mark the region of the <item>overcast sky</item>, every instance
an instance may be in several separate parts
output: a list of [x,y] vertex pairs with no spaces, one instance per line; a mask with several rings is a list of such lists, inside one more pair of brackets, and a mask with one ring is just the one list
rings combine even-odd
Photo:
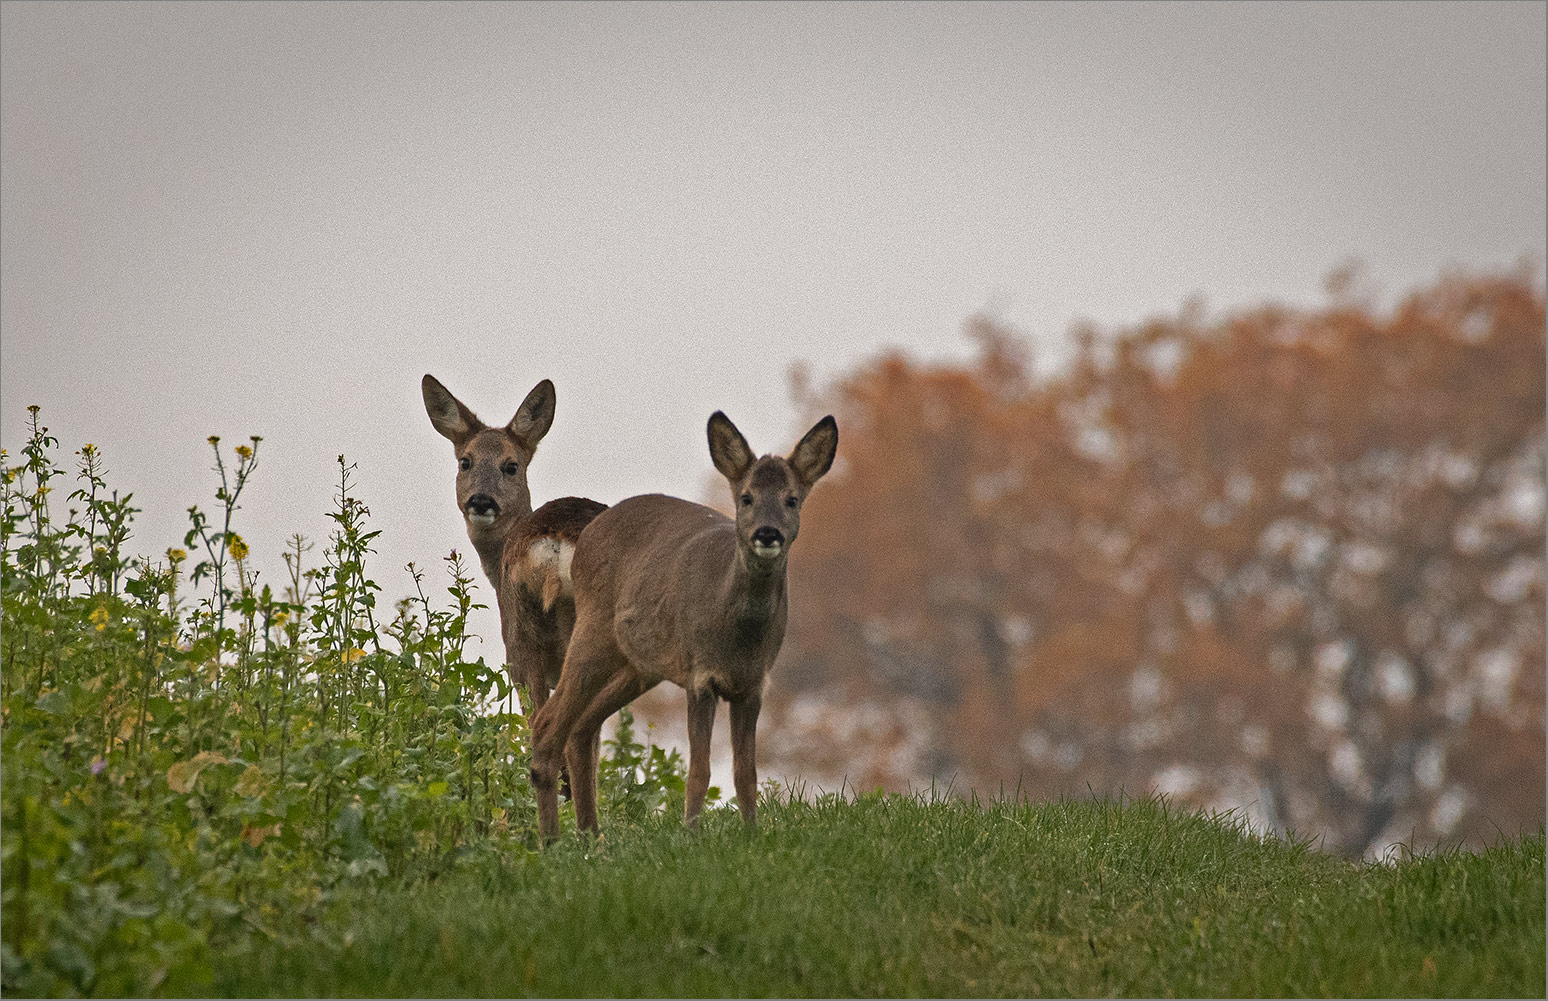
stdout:
[[[712,472],[703,432],[708,413],[724,408],[758,451],[787,450],[800,434],[785,375],[800,360],[822,380],[895,346],[930,360],[969,356],[961,321],[985,307],[1026,331],[1044,365],[1056,364],[1072,320],[1115,326],[1166,311],[1200,291],[1213,312],[1267,300],[1316,304],[1326,272],[1351,256],[1366,261],[1370,284],[1392,295],[1456,266],[1494,268],[1545,255],[1545,4],[1217,5],[430,5],[6,4],[0,10],[0,435],[14,457],[28,404],[37,403],[67,452],[90,440],[104,450],[111,480],[144,507],[133,545],[150,554],[181,542],[188,504],[212,505],[207,436],[263,435],[262,463],[236,524],[273,581],[283,540],[295,530],[323,539],[336,454],[351,458],[380,536],[374,576],[394,598],[408,588],[403,562],[431,563],[466,541],[454,500],[454,456],[424,415],[418,380],[430,371],[489,423],[502,423],[539,378],[558,384],[558,417],[531,470],[534,499],[581,493],[608,502],[649,490],[699,497]],[[496,643],[492,610],[476,625]]]

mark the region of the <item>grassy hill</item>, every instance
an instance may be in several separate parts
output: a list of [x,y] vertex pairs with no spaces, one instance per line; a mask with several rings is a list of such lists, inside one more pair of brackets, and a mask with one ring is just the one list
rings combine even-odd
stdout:
[[226,995],[551,996],[1544,996],[1544,840],[1541,834],[1505,841],[1481,855],[1458,852],[1408,858],[1394,865],[1354,865],[1299,843],[1254,837],[1214,818],[1169,810],[1164,803],[972,804],[890,796],[770,804],[750,835],[728,811],[714,811],[696,835],[671,818],[613,827],[597,845],[568,839],[545,853],[479,860],[425,886],[345,893],[324,919],[330,948],[265,946],[216,968],[215,991]]
[[184,545],[152,559],[127,554],[135,507],[104,481],[100,452],[84,444],[72,477],[34,407],[26,445],[0,484],[0,995],[200,996],[1311,995],[1544,996],[1544,840],[1541,831],[1477,854],[1443,853],[1386,866],[1356,866],[1297,842],[1256,839],[1229,823],[1152,803],[981,804],[891,796],[806,801],[770,796],[752,833],[729,810],[711,810],[698,833],[682,829],[682,757],[636,738],[626,715],[604,753],[599,780],[606,840],[536,847],[525,721],[503,670],[464,654],[475,582],[457,553],[445,559],[449,605],[424,570],[410,564],[415,594],[389,607],[365,569],[375,536],[342,455],[330,537],[315,555],[298,535],[285,551],[289,582],[260,584],[232,518],[262,439],[225,449],[211,437],[219,483],[209,514],[193,506]]

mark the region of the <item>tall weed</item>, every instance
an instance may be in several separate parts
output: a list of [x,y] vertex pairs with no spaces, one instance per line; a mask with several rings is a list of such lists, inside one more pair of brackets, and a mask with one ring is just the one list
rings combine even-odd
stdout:
[[[62,517],[53,501],[65,471],[52,458],[59,448],[33,407],[20,463],[5,466],[0,508],[0,754],[1,973],[5,993],[138,995],[211,983],[213,956],[239,956],[260,938],[302,942],[327,935],[316,916],[346,887],[374,881],[407,884],[438,878],[470,855],[527,853],[537,846],[535,809],[527,777],[527,726],[503,670],[465,656],[469,614],[479,603],[471,570],[455,550],[443,560],[450,603],[434,601],[426,570],[408,565],[415,592],[384,614],[367,567],[375,538],[350,464],[340,455],[329,537],[316,566],[305,565],[313,544],[294,535],[284,551],[288,580],[279,592],[257,582],[248,542],[236,531],[237,500],[258,466],[258,436],[227,453],[210,437],[218,479],[213,516],[192,505],[184,545],[151,559],[126,555],[136,509],[107,484],[100,450],[85,444]],[[682,787],[681,757],[636,743],[627,721],[607,747],[601,785],[612,813],[637,817],[665,808]]]

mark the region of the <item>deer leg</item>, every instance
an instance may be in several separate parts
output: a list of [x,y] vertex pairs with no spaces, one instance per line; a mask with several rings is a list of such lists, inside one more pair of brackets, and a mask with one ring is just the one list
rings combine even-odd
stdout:
[[[542,643],[540,653],[542,677],[536,682],[541,688],[543,695],[537,705],[541,706],[548,699],[548,685],[558,683],[574,629],[575,616],[573,601],[566,599],[558,601],[553,609],[545,614],[549,626],[546,640]],[[574,803],[574,793],[571,782],[571,770],[567,762],[560,767],[560,795]]]
[[576,723],[594,698],[624,667],[621,655],[609,640],[601,637],[590,641],[579,633],[572,641],[558,685],[544,707],[532,719],[532,756],[530,773],[537,799],[540,833],[546,842],[558,836],[557,780],[564,763],[563,752]]
[[[544,643],[536,625],[532,620],[533,611],[520,595],[511,597],[501,594],[502,632],[505,643],[507,672],[512,684],[518,687],[525,717],[531,724],[549,697],[549,686],[545,675],[550,656],[550,644]],[[569,796],[568,777],[561,768],[561,795]]]
[[[560,676],[567,650],[569,633],[557,636],[550,633],[541,643],[536,645],[533,667],[529,671],[530,683],[533,687],[535,708],[541,708],[549,699],[549,684]],[[562,764],[560,770],[560,795],[573,802],[574,796],[570,771],[567,764]]]
[[[523,699],[528,720],[532,722],[550,697],[550,679],[559,676],[569,635],[566,631],[562,643],[550,635],[546,636],[534,616],[543,614],[534,610],[529,602],[518,604],[508,619],[506,633],[506,651],[508,670],[513,684],[525,685]],[[572,799],[568,770],[561,765],[559,795]]]
[[507,644],[507,656],[511,663],[512,680],[526,686],[527,718],[532,719],[549,699],[549,688],[545,674],[547,663],[547,652],[530,624],[520,623],[515,630],[516,634],[513,642]]
[[689,767],[686,784],[685,823],[691,827],[695,826],[705,798],[710,776],[710,744],[718,698],[709,692],[699,692],[689,689],[687,695],[687,716],[689,739]]
[[733,778],[739,808],[745,823],[751,827],[756,819],[757,785],[755,750],[755,737],[756,723],[761,707],[761,694],[754,693],[739,701],[732,703],[730,709],[731,738],[733,762]]
[[580,715],[571,731],[565,751],[572,783],[578,830],[598,832],[596,785],[601,726],[603,722],[650,687],[631,673],[621,673],[608,682]]

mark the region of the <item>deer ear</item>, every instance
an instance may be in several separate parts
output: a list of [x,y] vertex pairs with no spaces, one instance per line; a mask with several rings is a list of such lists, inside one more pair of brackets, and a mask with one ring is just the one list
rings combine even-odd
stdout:
[[545,378],[531,390],[518,409],[508,426],[509,431],[524,442],[529,449],[534,449],[551,427],[555,415],[556,403],[556,392],[553,383]]
[[835,419],[830,414],[821,420],[802,438],[787,460],[808,488],[830,469],[835,457],[838,438],[838,431]]
[[710,454],[716,469],[734,485],[743,478],[755,460],[752,451],[739,431],[723,412],[717,411],[709,418],[707,429]]
[[474,413],[458,400],[433,376],[426,374],[422,380],[422,394],[426,410],[435,429],[455,444],[459,444],[483,426]]

